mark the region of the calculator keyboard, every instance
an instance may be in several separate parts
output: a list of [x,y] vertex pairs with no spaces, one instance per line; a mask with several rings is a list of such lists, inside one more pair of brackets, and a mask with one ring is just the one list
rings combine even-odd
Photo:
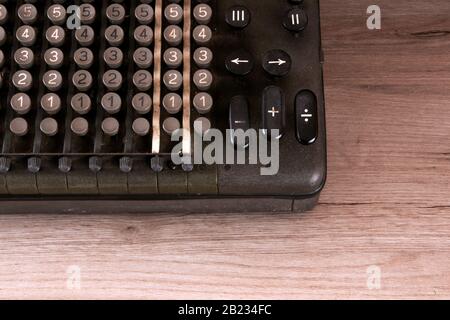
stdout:
[[[2,0],[0,8],[0,194],[9,195],[190,195],[231,195],[249,192],[249,183],[254,182],[254,195],[302,196],[316,187],[310,178],[319,171],[324,177],[325,147],[318,0],[257,1],[253,0],[138,0],[126,1]],[[201,134],[212,128],[225,129],[272,128],[279,130],[281,166],[289,167],[291,162],[302,162],[297,174],[303,176],[297,187],[288,170],[270,182],[269,178],[252,178],[256,171],[245,166],[174,165],[169,159],[175,145],[170,136],[175,132],[182,132],[181,155],[191,158],[196,123],[201,123]],[[299,149],[288,157],[282,154],[293,148]],[[267,184],[271,185],[280,189],[267,191]]]
[[[4,48],[1,55],[1,64],[8,68],[9,74],[5,74],[13,84],[6,93],[6,114],[8,126],[2,153],[57,154],[91,154],[90,165],[94,171],[101,169],[99,154],[162,154],[170,152],[170,144],[165,139],[177,129],[186,128],[189,132],[191,124],[191,105],[206,126],[210,126],[208,114],[213,107],[213,100],[208,91],[213,81],[212,73],[207,69],[212,59],[212,52],[207,46],[213,35],[208,25],[212,17],[212,8],[206,4],[200,4],[193,8],[193,21],[183,18],[185,10],[191,11],[189,0],[183,8],[178,1],[144,1],[72,1],[79,6],[80,27],[71,31],[68,27],[70,21],[68,1],[5,1],[1,6],[2,24],[6,26],[11,19],[10,15],[17,11],[18,18],[13,25],[2,29],[2,44],[13,49],[13,61],[7,61]],[[196,24],[192,29],[192,38],[196,48],[193,54],[195,69],[190,67],[191,33],[183,31],[191,28],[191,24]],[[70,171],[70,159],[62,156],[59,169]],[[198,91],[191,101],[190,83],[191,73],[194,85]],[[30,171],[39,171],[37,161],[30,161]],[[11,36],[5,33],[11,26],[15,31]],[[7,170],[4,160],[2,171]]]

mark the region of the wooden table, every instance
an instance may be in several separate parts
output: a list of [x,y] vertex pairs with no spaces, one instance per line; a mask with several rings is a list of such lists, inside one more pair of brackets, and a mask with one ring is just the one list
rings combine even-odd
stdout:
[[323,38],[326,60],[325,70],[329,151],[329,174],[327,186],[317,209],[304,215],[252,214],[183,215],[179,214],[144,215],[18,215],[0,216],[0,298],[348,298],[450,298],[450,2],[446,0],[414,1],[376,1],[382,8],[382,31],[368,31],[365,24],[366,8],[374,1],[322,0]]

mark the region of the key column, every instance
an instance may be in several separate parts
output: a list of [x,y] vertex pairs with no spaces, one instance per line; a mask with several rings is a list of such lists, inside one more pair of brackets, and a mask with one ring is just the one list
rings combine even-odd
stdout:
[[38,95],[36,91],[39,74],[39,62],[35,60],[36,53],[40,47],[37,29],[35,25],[37,20],[44,12],[38,12],[37,7],[30,3],[19,2],[17,8],[17,28],[15,31],[15,46],[17,45],[13,56],[14,64],[12,76],[12,85],[13,91],[10,97],[10,106],[14,114],[9,125],[9,129],[13,137],[12,136],[14,150],[8,150],[11,152],[31,152],[33,145],[32,146],[34,130],[34,125],[36,114],[36,106],[32,98]]
[[[64,27],[66,20],[66,11],[65,7],[55,1],[51,1],[46,8],[46,12],[43,24],[42,45],[41,50],[42,54],[40,63],[41,67],[40,75],[41,79],[40,89],[38,95],[35,135],[33,150],[33,154],[44,153],[52,153],[56,154],[62,151],[62,144],[61,133],[64,126],[64,116],[65,110],[62,110],[62,98],[67,95],[64,84],[67,78],[63,76],[61,70],[65,62],[64,47],[66,36],[66,31]],[[39,171],[40,159],[36,158],[30,158],[28,166],[30,171]]]
[[117,152],[122,152],[121,140],[117,138],[124,129],[124,123],[120,121],[125,118],[123,114],[124,106],[125,102],[123,98],[126,97],[126,85],[124,76],[125,72],[124,52],[123,48],[127,45],[127,39],[123,27],[124,21],[127,15],[127,11],[124,4],[116,3],[119,1],[114,1],[114,3],[109,4],[106,9],[106,17],[101,17],[107,20],[107,26],[104,32],[103,36],[106,43],[103,53],[102,62],[104,69],[102,76],[103,93],[101,99],[101,108],[104,115],[101,124],[101,130],[104,137],[102,147],[98,146],[102,151]]
[[[15,89],[11,86],[6,86],[11,76],[11,71],[12,73],[17,65],[7,57],[11,57],[10,50],[15,50],[15,45],[17,41],[14,36],[5,30],[14,30],[14,12],[16,4],[10,1],[9,2],[1,1],[0,6],[0,54],[3,58],[0,62],[0,105],[1,125],[8,129],[13,116],[13,110],[7,106],[10,99],[10,95],[14,93]],[[1,139],[2,153],[6,153],[10,151],[11,141],[13,137],[13,133],[6,129],[1,131]],[[10,159],[1,156],[0,161],[0,172],[5,173],[9,171],[10,167]]]
[[196,134],[204,135],[211,127],[211,120],[210,116],[213,105],[213,98],[209,91],[211,90],[213,83],[213,76],[209,69],[213,60],[213,53],[209,46],[212,39],[212,29],[208,26],[212,19],[213,11],[210,5],[202,1],[196,0],[196,4],[193,8],[193,14],[194,20],[192,32],[195,45],[192,49],[193,53],[193,60],[195,65],[191,68],[194,70],[193,77],[193,81],[195,88],[193,91],[193,100],[192,100],[194,119],[194,130]]
[[131,128],[133,136],[135,152],[140,153],[148,153],[151,148],[151,127],[153,99],[150,93],[153,88],[153,75],[154,71],[153,64],[154,57],[152,51],[154,32],[152,27],[155,19],[155,11],[148,1],[140,1],[134,9],[134,15],[130,24],[133,29],[132,58],[133,62],[130,67],[129,74],[132,78],[132,98],[131,102],[132,110],[132,121]]

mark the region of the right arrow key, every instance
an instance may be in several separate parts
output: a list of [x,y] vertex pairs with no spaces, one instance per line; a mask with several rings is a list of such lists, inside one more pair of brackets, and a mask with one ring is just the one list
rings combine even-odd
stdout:
[[277,49],[269,51],[264,55],[263,60],[263,67],[266,72],[273,76],[280,77],[287,75],[291,69],[292,64],[292,60],[289,54],[282,50]]

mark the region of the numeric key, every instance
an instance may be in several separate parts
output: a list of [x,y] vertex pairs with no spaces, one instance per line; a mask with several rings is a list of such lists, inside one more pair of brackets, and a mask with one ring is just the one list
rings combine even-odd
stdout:
[[47,29],[46,34],[46,39],[51,45],[56,46],[60,46],[64,44],[65,38],[65,32],[63,28],[59,26],[52,26]]
[[211,21],[212,17],[212,9],[209,5],[205,4],[198,4],[198,5],[194,7],[193,14],[194,17],[198,24],[207,24]]
[[136,18],[140,24],[149,24],[153,22],[154,16],[154,11],[152,7],[150,5],[146,4],[141,4],[135,8],[135,16]]
[[29,72],[25,70],[21,70],[14,73],[14,74],[12,78],[13,85],[20,91],[24,92],[29,90],[32,88],[33,84],[33,78],[30,72]]
[[53,24],[58,25],[63,25],[66,20],[67,12],[66,14],[66,10],[63,5],[58,4],[54,4],[49,7],[47,11],[47,16],[48,18]]
[[19,7],[19,8],[17,12],[19,19],[25,24],[33,24],[37,19],[38,14],[37,10],[35,6],[31,4],[24,4]]
[[135,39],[138,44],[145,47],[151,45],[153,41],[153,30],[148,26],[144,25],[140,25],[135,29],[134,36]]
[[32,67],[34,63],[34,52],[30,49],[25,47],[17,50],[14,54],[14,61],[21,67],[19,68],[27,69]]
[[171,24],[179,24],[183,19],[183,9],[180,5],[176,4],[169,4],[164,11],[164,15],[167,21]]
[[35,29],[32,27],[28,25],[23,25],[18,28],[16,32],[16,37],[19,42],[24,46],[31,46],[35,43],[37,38]]

